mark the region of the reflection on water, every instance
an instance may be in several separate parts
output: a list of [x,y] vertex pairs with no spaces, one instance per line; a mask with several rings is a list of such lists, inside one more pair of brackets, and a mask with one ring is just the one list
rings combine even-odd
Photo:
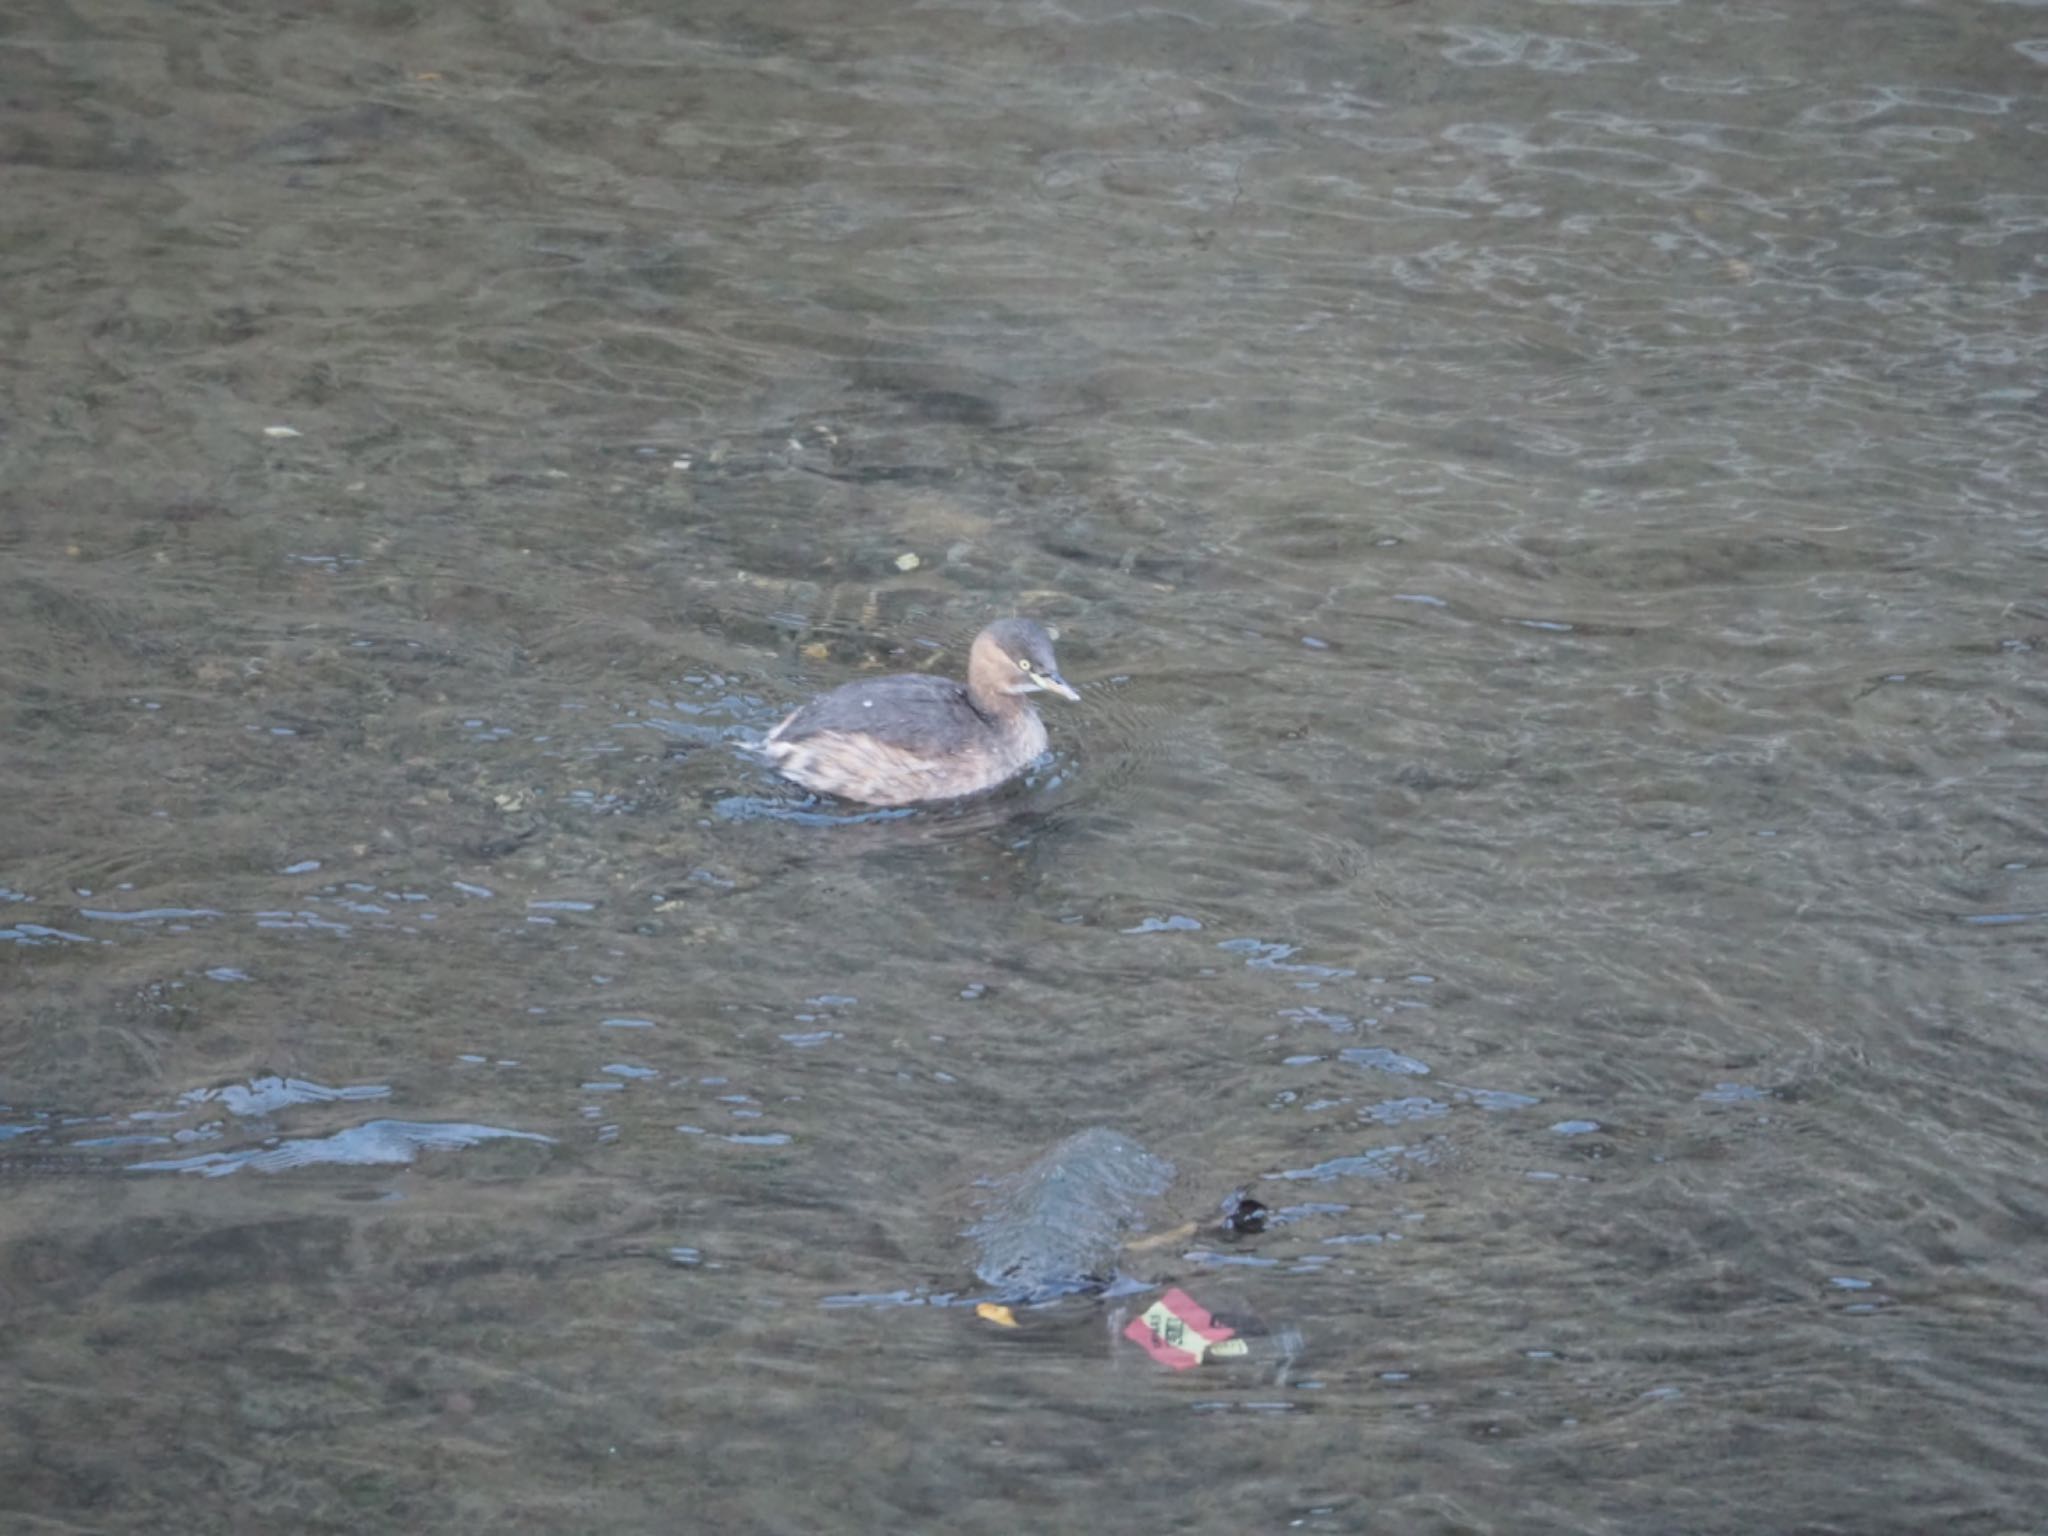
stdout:
[[[7,316],[0,365],[0,967],[1,1512],[30,1528],[411,1531],[478,1526],[758,1529],[2030,1530],[2048,1469],[2042,1342],[2043,716],[2048,30],[2039,6],[1799,4],[925,4],[194,12],[115,1],[24,16],[3,58]],[[1040,772],[989,800],[900,815],[807,800],[744,750],[797,699],[876,671],[958,672],[974,631],[1007,612],[1052,622],[1077,685]],[[1165,1372],[1119,1331],[1168,1285],[1287,1344],[1284,1370]],[[1100,1126],[1174,1172],[1157,1194],[1043,1178],[1050,1149]],[[980,1314],[990,1198],[1025,1189],[1023,1306],[1013,1328]],[[1234,1197],[1271,1207],[1259,1231],[1218,1227]]]
[[244,1169],[270,1173],[327,1163],[352,1165],[411,1164],[423,1150],[456,1150],[501,1137],[547,1142],[551,1137],[474,1125],[371,1120],[320,1138],[285,1139],[263,1147],[227,1152],[207,1152],[181,1158],[131,1163],[130,1171],[196,1172],[206,1177],[217,1177]]

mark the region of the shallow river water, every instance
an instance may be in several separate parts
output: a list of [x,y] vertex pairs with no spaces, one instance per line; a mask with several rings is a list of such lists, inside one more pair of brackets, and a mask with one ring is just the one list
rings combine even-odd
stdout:
[[[2048,972],[2048,7],[2035,0],[1525,0],[995,0],[286,5],[25,2],[0,33],[0,1523],[19,1531],[2039,1532],[2048,1473]],[[878,668],[957,671],[980,623],[1016,611],[1051,622],[1082,703],[1046,705],[1055,758],[1017,789],[968,807],[865,819],[802,797],[742,750],[797,699]],[[1094,1125],[1173,1165],[1116,1289],[982,1318],[972,1230],[997,1179]],[[1166,1283],[1291,1345],[1174,1374],[1117,1332]],[[1255,1236],[1214,1229],[1240,1189],[1275,1213]]]

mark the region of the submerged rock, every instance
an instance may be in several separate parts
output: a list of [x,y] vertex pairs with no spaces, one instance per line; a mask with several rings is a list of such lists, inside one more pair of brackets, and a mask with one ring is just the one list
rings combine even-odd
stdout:
[[976,1275],[1008,1300],[1033,1301],[1104,1289],[1114,1282],[1125,1234],[1141,1220],[1147,1204],[1167,1190],[1175,1168],[1121,1133],[1093,1127],[1065,1139],[1019,1173],[1000,1181],[987,1199],[985,1214],[966,1232],[979,1249]]

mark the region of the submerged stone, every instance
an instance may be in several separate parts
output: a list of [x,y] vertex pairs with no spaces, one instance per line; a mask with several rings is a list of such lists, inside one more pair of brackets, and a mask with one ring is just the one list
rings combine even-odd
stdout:
[[1146,1204],[1163,1193],[1173,1179],[1174,1167],[1119,1132],[1093,1127],[1065,1139],[1019,1173],[1001,1181],[988,1198],[985,1213],[966,1233],[978,1246],[977,1276],[1007,1299],[1034,1301],[1104,1289],[1114,1281],[1124,1236],[1143,1216]]

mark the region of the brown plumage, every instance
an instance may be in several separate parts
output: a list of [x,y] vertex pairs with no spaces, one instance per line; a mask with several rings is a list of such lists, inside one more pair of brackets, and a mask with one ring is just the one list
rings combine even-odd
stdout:
[[768,734],[762,749],[782,774],[807,788],[871,805],[898,806],[981,793],[1009,780],[1045,752],[1049,738],[1026,694],[1048,690],[1074,701],[1080,696],[1059,676],[1048,632],[1034,620],[1014,618],[994,622],[978,634],[970,650],[966,683],[920,674],[900,674],[844,685],[793,711]]

